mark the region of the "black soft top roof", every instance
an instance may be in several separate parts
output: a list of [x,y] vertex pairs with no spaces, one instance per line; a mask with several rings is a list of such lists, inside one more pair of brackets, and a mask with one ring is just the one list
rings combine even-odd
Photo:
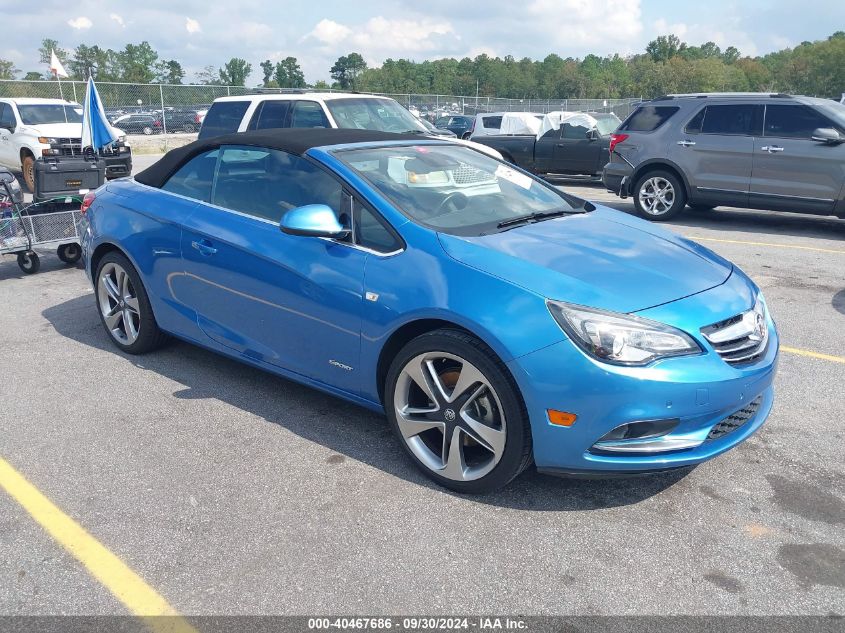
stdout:
[[136,175],[135,180],[143,184],[159,188],[166,182],[168,178],[186,162],[197,155],[224,145],[240,145],[262,147],[280,150],[299,155],[314,147],[351,143],[389,141],[410,141],[433,140],[429,136],[415,134],[401,134],[369,130],[322,128],[284,128],[242,132],[198,140],[190,144],[170,151],[154,164]]

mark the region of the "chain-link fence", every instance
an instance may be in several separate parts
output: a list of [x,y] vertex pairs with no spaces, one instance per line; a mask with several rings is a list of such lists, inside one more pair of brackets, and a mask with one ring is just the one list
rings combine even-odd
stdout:
[[[161,127],[151,127],[151,133],[196,133],[202,119],[197,113],[206,109],[217,97],[262,93],[291,92],[280,89],[249,88],[241,86],[152,84],[139,84],[99,82],[97,88],[107,114],[114,122],[119,117],[132,114],[161,114]],[[475,115],[475,113],[520,111],[542,113],[560,110],[569,111],[613,112],[623,120],[642,99],[638,98],[618,99],[520,99],[457,95],[403,94],[371,93],[391,97],[417,115],[432,120],[453,114]],[[13,97],[62,98],[80,103],[84,96],[85,83],[78,81],[43,81],[1,80],[0,85],[0,97]]]

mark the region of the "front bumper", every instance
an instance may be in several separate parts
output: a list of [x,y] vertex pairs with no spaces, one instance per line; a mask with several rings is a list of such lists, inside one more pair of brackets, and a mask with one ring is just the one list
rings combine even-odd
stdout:
[[[531,421],[535,463],[540,471],[585,474],[634,474],[693,466],[731,449],[751,435],[763,424],[773,405],[773,385],[778,355],[778,336],[773,322],[769,319],[769,343],[763,355],[750,364],[733,366],[725,362],[711,347],[696,328],[685,328],[706,351],[699,355],[665,359],[644,367],[628,367],[609,365],[590,358],[570,341],[566,340],[511,361],[508,365],[521,388]],[[611,430],[625,423],[677,419],[677,425],[664,437],[670,444],[693,446],[687,448],[630,453],[606,452],[593,446]],[[698,327],[711,323],[714,300],[725,293],[724,285],[744,283],[741,278],[719,287],[639,314],[677,326],[690,325],[677,314],[684,313],[706,319]],[[726,434],[714,438],[711,434],[712,428],[760,397],[755,411],[742,425]],[[568,427],[550,424],[547,409],[569,412],[578,415],[575,423]],[[728,304],[723,319],[737,308]]]

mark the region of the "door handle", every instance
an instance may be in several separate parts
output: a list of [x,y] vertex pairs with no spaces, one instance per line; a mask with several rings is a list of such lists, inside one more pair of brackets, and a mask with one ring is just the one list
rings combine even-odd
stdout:
[[677,141],[677,145],[685,147],[693,146],[696,145],[696,141],[687,140]]
[[200,254],[207,256],[214,255],[217,251],[217,249],[213,247],[209,241],[205,240],[201,240],[199,241],[192,241],[191,245],[195,249],[200,252]]
[[764,146],[760,148],[762,151],[766,151],[769,153],[774,153],[781,152],[785,151],[783,147],[775,146]]

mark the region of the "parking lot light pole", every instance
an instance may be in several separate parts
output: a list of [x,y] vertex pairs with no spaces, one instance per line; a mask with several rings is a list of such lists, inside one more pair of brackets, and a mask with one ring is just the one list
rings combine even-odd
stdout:
[[160,93],[160,97],[162,117],[162,128],[164,136],[164,149],[166,153],[168,146],[167,128],[165,106],[163,96],[163,87],[161,83],[159,85]]

